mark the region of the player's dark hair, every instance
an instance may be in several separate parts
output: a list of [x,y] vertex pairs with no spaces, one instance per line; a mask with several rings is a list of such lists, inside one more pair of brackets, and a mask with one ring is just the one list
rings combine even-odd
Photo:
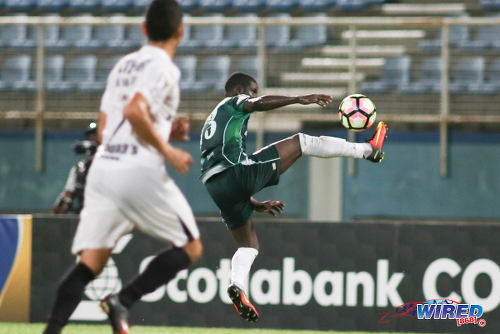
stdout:
[[257,81],[254,78],[248,74],[241,72],[236,72],[231,74],[225,84],[225,92],[228,93],[238,86],[242,86],[245,88],[249,87],[252,83]]
[[177,1],[173,0],[153,0],[148,7],[146,14],[146,28],[149,41],[158,42],[162,42],[168,40],[174,35],[182,21],[183,13]]

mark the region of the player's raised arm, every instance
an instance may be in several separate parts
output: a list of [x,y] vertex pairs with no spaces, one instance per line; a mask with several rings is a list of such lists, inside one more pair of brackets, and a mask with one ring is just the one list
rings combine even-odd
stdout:
[[300,104],[304,105],[313,104],[317,104],[322,107],[324,107],[332,102],[333,98],[331,96],[322,94],[312,94],[308,95],[292,97],[268,95],[249,99],[245,102],[244,106],[244,110],[248,112],[257,111],[267,111],[293,104]]
[[137,136],[142,140],[155,148],[164,157],[165,161],[173,167],[179,172],[183,174],[187,172],[192,162],[190,154],[172,146],[163,140],[154,128],[151,114],[149,112],[149,105],[145,97],[140,93],[136,93],[130,102],[125,107],[123,111],[124,118],[128,120]]

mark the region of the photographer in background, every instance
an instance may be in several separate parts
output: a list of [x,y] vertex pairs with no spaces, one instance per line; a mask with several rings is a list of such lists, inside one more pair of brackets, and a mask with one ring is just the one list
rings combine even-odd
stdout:
[[57,198],[52,208],[52,213],[79,213],[83,206],[83,197],[87,174],[91,164],[98,145],[97,129],[97,125],[95,122],[91,122],[88,126],[85,132],[86,139],[81,141],[76,142],[73,148],[76,154],[85,154],[85,157],[77,162],[70,170],[64,189]]

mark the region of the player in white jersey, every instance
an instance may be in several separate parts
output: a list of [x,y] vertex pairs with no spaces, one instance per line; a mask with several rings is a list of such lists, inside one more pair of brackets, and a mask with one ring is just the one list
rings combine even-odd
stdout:
[[202,248],[199,233],[191,208],[181,192],[167,173],[164,165],[165,161],[180,173],[186,173],[193,160],[189,154],[169,144],[167,140],[186,135],[185,121],[174,121],[179,101],[179,84],[180,73],[172,60],[183,34],[182,13],[176,0],[153,0],[148,9],[143,29],[148,39],[147,45],[121,59],[111,71],[102,100],[98,131],[101,142],[88,175],[84,206],[71,251],[79,256],[78,262],[66,275],[59,286],[54,305],[44,334],[59,334],[80,301],[85,286],[101,272],[119,238],[137,228],[174,246],[160,253],[152,260],[145,270],[117,293],[107,296],[101,303],[102,309],[108,314],[114,333],[128,334],[128,309],[144,295],[165,284],[202,255]]

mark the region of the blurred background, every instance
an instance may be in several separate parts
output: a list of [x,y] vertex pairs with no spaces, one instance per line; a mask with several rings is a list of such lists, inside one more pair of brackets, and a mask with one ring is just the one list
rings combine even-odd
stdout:
[[[359,141],[371,136],[372,129],[359,134],[349,133],[338,122],[337,110],[340,99],[351,93],[363,93],[373,100],[377,108],[377,120],[385,120],[389,126],[385,160],[380,164],[342,159],[327,160],[303,158],[283,176],[280,185],[256,195],[261,199],[277,198],[286,202],[285,218],[331,221],[369,219],[440,219],[495,220],[500,217],[497,195],[500,191],[497,167],[500,163],[500,39],[500,0],[417,1],[351,0],[194,0],[179,2],[185,11],[185,37],[174,59],[182,71],[180,113],[191,118],[191,141],[178,145],[191,153],[195,161],[187,177],[171,172],[198,216],[217,216],[218,212],[199,181],[199,132],[205,118],[223,96],[224,81],[232,71],[246,71],[258,79],[261,93],[291,95],[322,93],[333,95],[335,101],[326,108],[290,106],[275,112],[253,115],[250,126],[249,147],[258,148],[299,131],[317,135],[332,135]],[[70,170],[83,156],[73,150],[74,142],[85,139],[85,132],[90,122],[96,119],[101,96],[108,73],[119,57],[140,47],[145,42],[139,27],[149,0],[1,0],[0,10],[0,212],[48,212],[63,189]]]

